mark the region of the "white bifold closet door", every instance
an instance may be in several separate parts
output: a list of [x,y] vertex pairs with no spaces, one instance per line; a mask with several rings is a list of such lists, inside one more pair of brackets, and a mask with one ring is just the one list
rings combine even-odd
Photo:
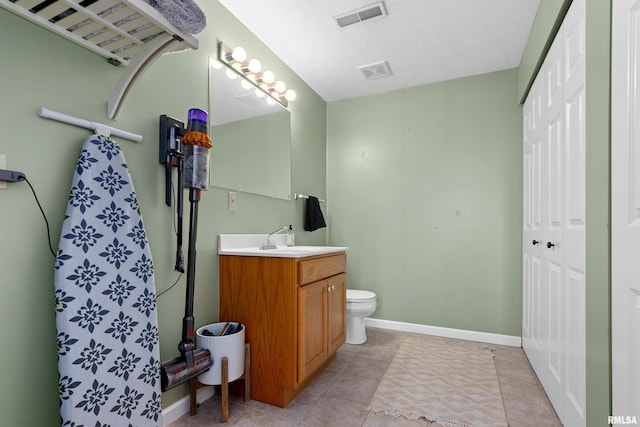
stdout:
[[613,415],[640,417],[640,206],[640,0],[617,0],[613,2],[612,17],[612,164],[611,168],[612,184],[612,394]]
[[523,108],[523,347],[550,400],[564,425],[575,427],[586,426],[585,297],[585,195],[586,191],[585,128],[585,0],[574,0],[537,76]]

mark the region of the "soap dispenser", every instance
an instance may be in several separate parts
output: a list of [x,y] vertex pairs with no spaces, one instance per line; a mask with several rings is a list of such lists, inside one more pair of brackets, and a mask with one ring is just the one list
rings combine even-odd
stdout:
[[292,225],[289,225],[289,227],[287,237],[287,246],[294,246],[295,244],[295,237],[294,232],[292,228]]

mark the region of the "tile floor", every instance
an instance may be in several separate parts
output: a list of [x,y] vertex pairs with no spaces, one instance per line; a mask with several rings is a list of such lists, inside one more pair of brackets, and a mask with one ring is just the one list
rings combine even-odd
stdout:
[[[286,427],[290,426],[311,427],[387,427],[440,426],[423,420],[411,421],[401,418],[393,418],[380,414],[369,413],[366,409],[373,396],[378,384],[392,360],[401,342],[409,333],[367,327],[368,341],[362,345],[344,345],[340,348],[334,361],[311,382],[285,409],[256,401],[245,402],[239,397],[231,395],[228,426]],[[559,427],[561,424],[531,368],[521,348],[493,345],[488,345],[495,353],[495,363],[502,394],[507,421],[511,427]],[[196,416],[191,417],[187,414],[170,425],[170,427],[194,427],[224,425],[220,421],[220,401],[217,395],[202,403]]]

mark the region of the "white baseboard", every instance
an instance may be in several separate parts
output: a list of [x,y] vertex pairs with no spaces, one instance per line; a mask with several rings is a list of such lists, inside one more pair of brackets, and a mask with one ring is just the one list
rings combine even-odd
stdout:
[[[177,420],[182,416],[186,414],[190,411],[190,396],[187,395],[162,410],[163,422],[163,426],[167,426]],[[214,395],[214,386],[209,386],[198,389],[197,394],[197,402],[201,403]]]
[[402,331],[450,338],[474,341],[486,343],[518,347],[522,347],[522,341],[521,337],[490,333],[457,329],[394,321],[371,318],[364,318],[365,325],[378,328]]

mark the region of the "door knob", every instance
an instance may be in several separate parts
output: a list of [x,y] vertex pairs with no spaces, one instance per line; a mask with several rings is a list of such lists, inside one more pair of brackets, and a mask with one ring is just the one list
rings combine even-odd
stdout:
[[540,242],[536,240],[533,240],[532,243],[534,246],[538,244]]
[[555,246],[556,245],[550,242],[547,242],[547,248],[551,248]]

